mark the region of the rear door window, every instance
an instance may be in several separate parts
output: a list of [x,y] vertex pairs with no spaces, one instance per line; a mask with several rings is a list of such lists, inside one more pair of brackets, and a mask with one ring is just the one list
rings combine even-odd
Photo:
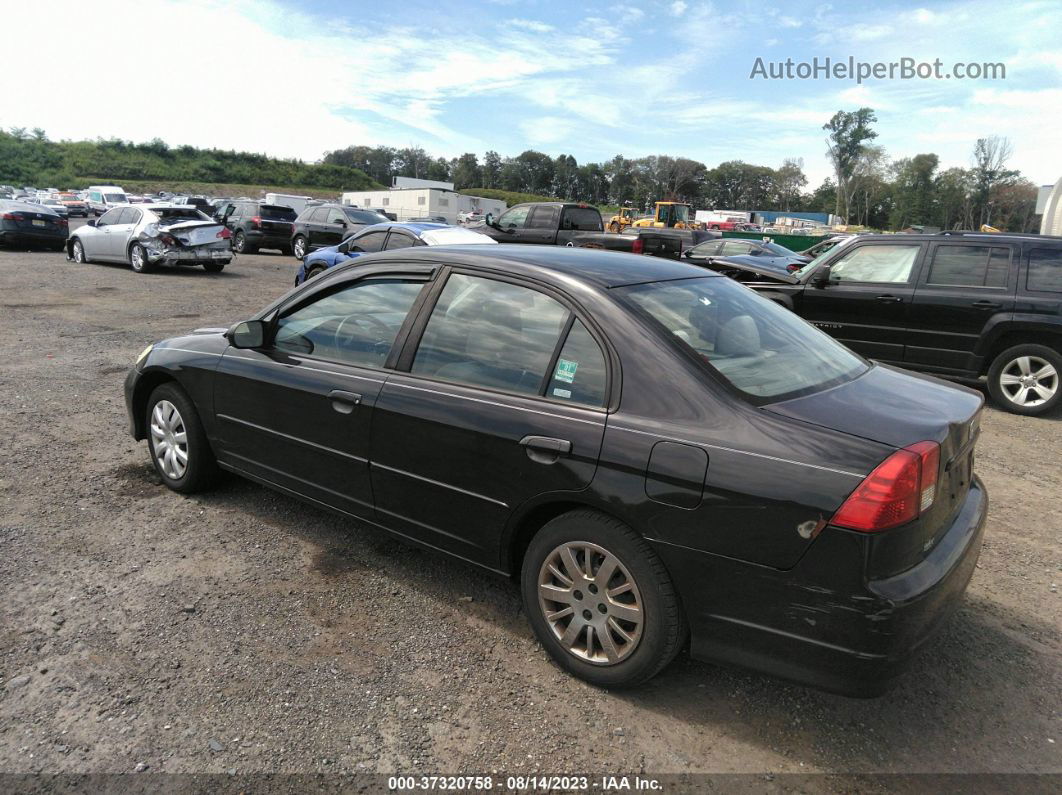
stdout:
[[387,231],[376,231],[367,233],[349,241],[348,250],[360,250],[363,252],[375,252],[380,251],[385,242]]
[[1062,249],[1054,248],[1033,248],[1029,252],[1026,286],[1027,290],[1062,293]]
[[329,212],[327,208],[320,207],[314,210],[309,220],[313,223],[317,223],[322,224],[327,222]]
[[557,215],[557,208],[544,206],[540,206],[533,209],[526,224],[526,228],[539,229],[554,229],[557,225],[556,219]]
[[563,211],[561,228],[565,230],[588,231],[602,231],[603,229],[600,213],[594,208],[566,207]]
[[1011,250],[1007,246],[937,245],[934,250],[926,283],[931,286],[979,287],[1000,288],[1006,287],[1010,268]]
[[533,289],[515,284],[455,273],[448,280],[425,328],[412,365],[413,374],[527,395],[540,395],[556,347],[569,316],[568,310],[557,301]]
[[728,241],[723,243],[721,251],[722,256],[744,255],[749,253],[752,246],[748,243],[733,241]]

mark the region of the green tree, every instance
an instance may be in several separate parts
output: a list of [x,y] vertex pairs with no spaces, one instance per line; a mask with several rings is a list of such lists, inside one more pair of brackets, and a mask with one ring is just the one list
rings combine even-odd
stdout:
[[877,137],[877,132],[871,129],[870,125],[878,120],[871,107],[863,107],[854,112],[839,111],[822,127],[829,132],[827,139],[827,152],[835,171],[837,190],[834,213],[847,221],[852,198],[852,178],[866,146],[865,142]]

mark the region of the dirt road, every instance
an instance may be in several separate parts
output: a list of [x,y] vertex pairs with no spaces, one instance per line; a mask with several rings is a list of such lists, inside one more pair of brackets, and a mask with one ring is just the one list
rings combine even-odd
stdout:
[[128,367],[147,343],[200,326],[226,325],[249,314],[292,285],[296,260],[273,253],[243,257],[219,275],[188,269],[140,276],[118,265],[73,265],[57,253],[0,253],[0,771],[283,771],[524,772],[993,772],[1062,770],[1060,600],[1062,576],[1062,418],[1032,419],[987,410],[977,465],[993,499],[985,547],[964,605],[893,693],[874,701],[857,701],[692,661],[684,655],[649,686],[631,693],[604,693],[568,677],[548,662],[524,621],[516,587],[453,561],[420,551],[237,478],[211,494],[186,499],[163,488],[149,465],[146,447],[128,437],[121,385]]

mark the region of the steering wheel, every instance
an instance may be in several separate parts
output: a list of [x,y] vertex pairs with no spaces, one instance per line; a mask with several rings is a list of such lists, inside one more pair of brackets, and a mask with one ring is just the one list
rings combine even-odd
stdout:
[[[356,339],[363,338],[358,334],[359,328],[368,338],[375,331],[377,335],[374,345],[378,348],[382,345],[391,346],[388,340],[392,337],[393,331],[387,324],[372,315],[351,315],[343,319],[338,325],[334,334],[334,346],[339,349],[353,346]],[[348,330],[346,337],[342,334],[345,326]],[[348,321],[352,325],[347,327]]]

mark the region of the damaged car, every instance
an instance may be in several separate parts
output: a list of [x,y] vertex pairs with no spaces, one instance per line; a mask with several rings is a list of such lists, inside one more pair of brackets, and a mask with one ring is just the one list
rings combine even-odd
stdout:
[[785,277],[799,270],[811,261],[811,257],[798,253],[772,242],[747,239],[726,238],[706,241],[684,251],[683,256],[692,264],[702,265],[737,279],[768,277]]
[[128,263],[137,273],[148,272],[158,265],[183,266],[201,265],[209,272],[220,272],[233,256],[230,244],[231,231],[191,206],[176,206],[165,204],[149,204],[136,206],[127,205],[110,209],[99,219],[77,229],[67,243],[68,258],[78,263],[104,261]]

